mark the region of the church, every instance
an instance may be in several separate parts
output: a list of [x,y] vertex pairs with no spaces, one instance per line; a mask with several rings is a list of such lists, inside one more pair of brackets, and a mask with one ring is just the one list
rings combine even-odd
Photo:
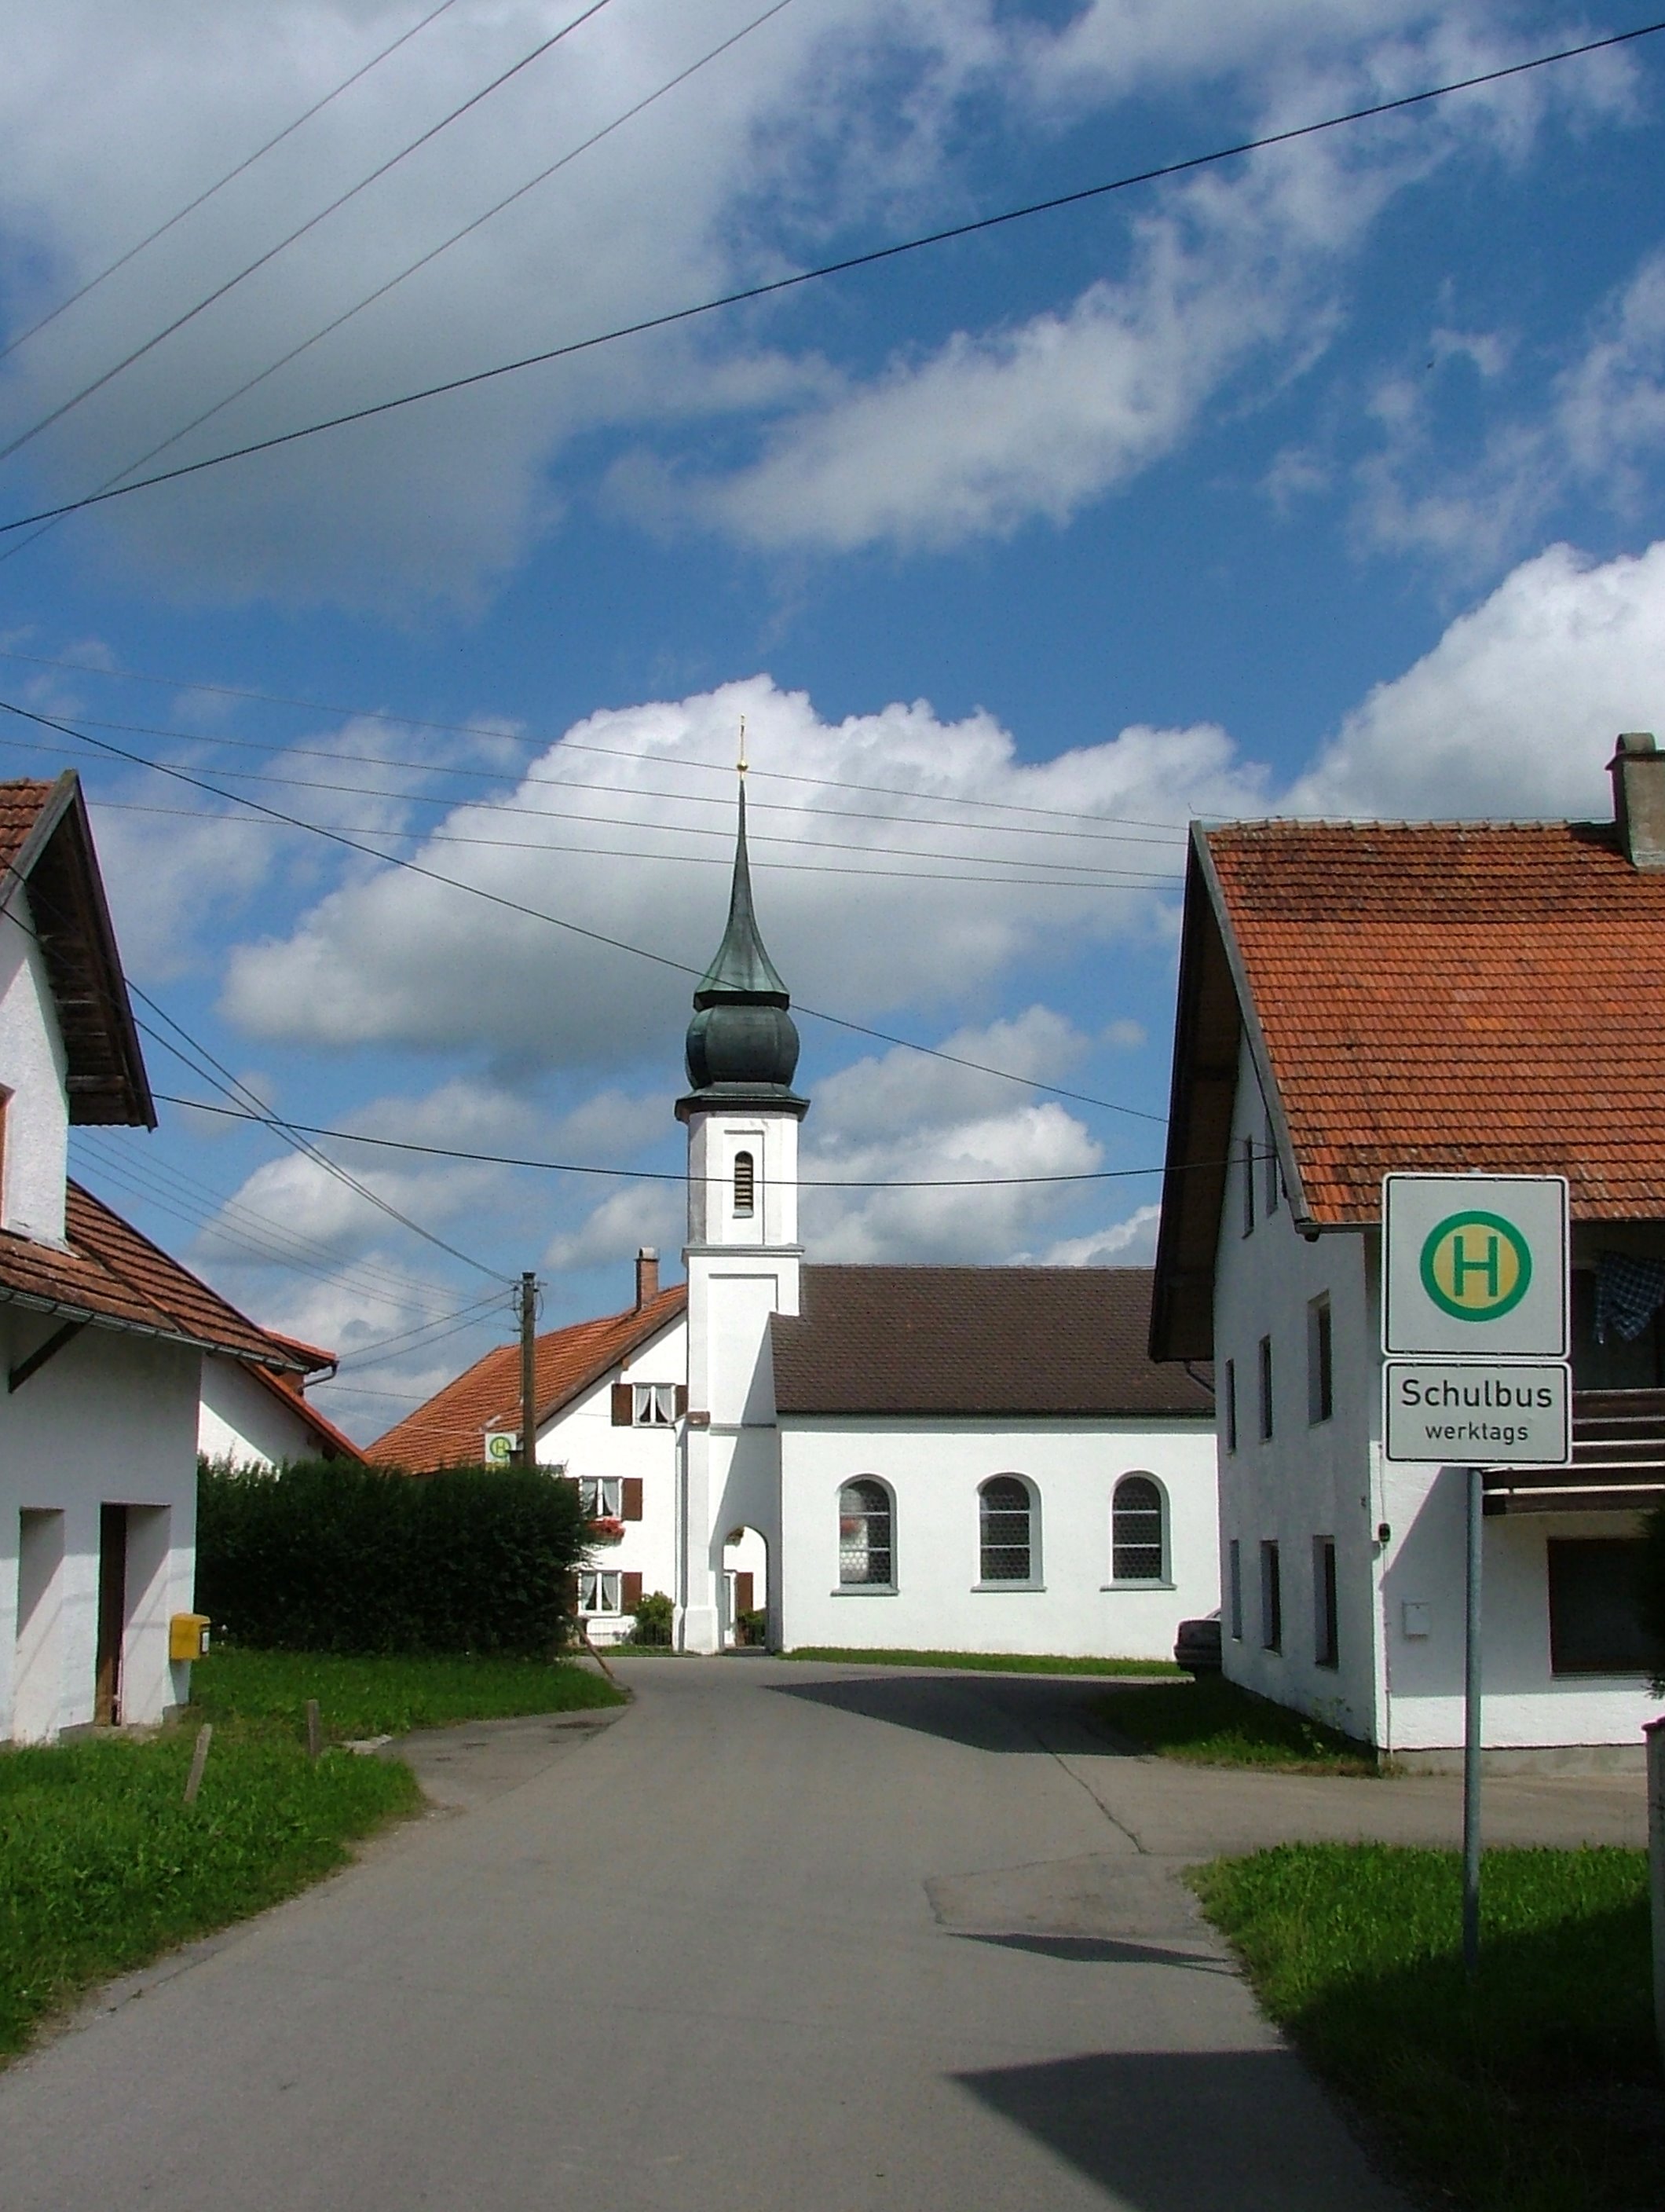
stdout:
[[[686,1043],[687,1091],[674,1104],[688,1143],[686,1281],[662,1289],[656,1253],[637,1254],[634,1302],[622,1312],[540,1335],[536,1350],[536,1459],[578,1482],[597,1537],[579,1592],[585,1628],[598,1644],[627,1637],[644,1596],[671,1597],[676,1648],[709,1654],[738,1645],[1167,1658],[1179,1620],[1208,1613],[1219,1604],[1214,1407],[1208,1370],[1149,1357],[1150,1270],[816,1263],[799,1239],[799,1137],[811,1103],[793,1088],[800,1048],[786,986],[764,947],[753,907],[742,780],[730,909],[722,943],[696,990]],[[489,1458],[520,1441],[520,1350],[504,1346],[483,1358],[368,1449],[371,1462],[416,1472]]]

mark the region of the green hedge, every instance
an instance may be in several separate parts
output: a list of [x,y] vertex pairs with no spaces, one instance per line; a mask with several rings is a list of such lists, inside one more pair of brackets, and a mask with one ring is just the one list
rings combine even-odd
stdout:
[[570,1616],[570,1578],[582,1557],[586,1533],[574,1485],[539,1471],[466,1467],[419,1479],[381,1470],[319,1462],[292,1464],[276,1475],[204,1463],[198,1486],[197,1603],[219,1632],[242,1646],[341,1653],[549,1653],[565,1639]]

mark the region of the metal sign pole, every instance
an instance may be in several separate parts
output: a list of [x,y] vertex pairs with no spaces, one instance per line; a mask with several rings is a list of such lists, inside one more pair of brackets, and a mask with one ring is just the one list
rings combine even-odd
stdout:
[[1462,1875],[1462,1944],[1466,1975],[1472,1982],[1479,1972],[1480,1943],[1481,1771],[1482,1759],[1481,1632],[1483,1509],[1484,1487],[1482,1469],[1474,1465],[1467,1468],[1467,1558]]

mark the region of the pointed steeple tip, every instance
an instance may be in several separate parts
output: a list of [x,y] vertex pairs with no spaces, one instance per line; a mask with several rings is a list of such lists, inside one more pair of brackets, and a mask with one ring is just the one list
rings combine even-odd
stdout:
[[745,789],[743,781],[739,787],[737,841],[727,924],[720,948],[695,991],[694,1006],[698,1010],[728,1000],[789,1006],[789,993],[763,943],[755,913],[747,846]]

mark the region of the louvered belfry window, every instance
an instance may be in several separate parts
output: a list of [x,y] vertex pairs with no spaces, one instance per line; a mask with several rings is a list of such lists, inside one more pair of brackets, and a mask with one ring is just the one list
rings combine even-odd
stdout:
[[1004,1475],[986,1481],[980,1492],[980,1579],[985,1583],[998,1582],[1027,1582],[1032,1579],[1032,1503],[1027,1485],[1017,1476]]
[[890,1585],[893,1582],[892,1514],[891,1495],[884,1485],[873,1478],[859,1478],[842,1486],[839,1494],[839,1579],[842,1585]]
[[1155,1480],[1147,1475],[1135,1474],[1124,1476],[1115,1486],[1112,1504],[1112,1579],[1116,1582],[1159,1582],[1163,1579],[1165,1548],[1162,1492]]
[[741,1151],[735,1155],[733,1174],[734,1211],[737,1216],[751,1216],[755,1211],[755,1185],[756,1180],[754,1155],[749,1151]]

